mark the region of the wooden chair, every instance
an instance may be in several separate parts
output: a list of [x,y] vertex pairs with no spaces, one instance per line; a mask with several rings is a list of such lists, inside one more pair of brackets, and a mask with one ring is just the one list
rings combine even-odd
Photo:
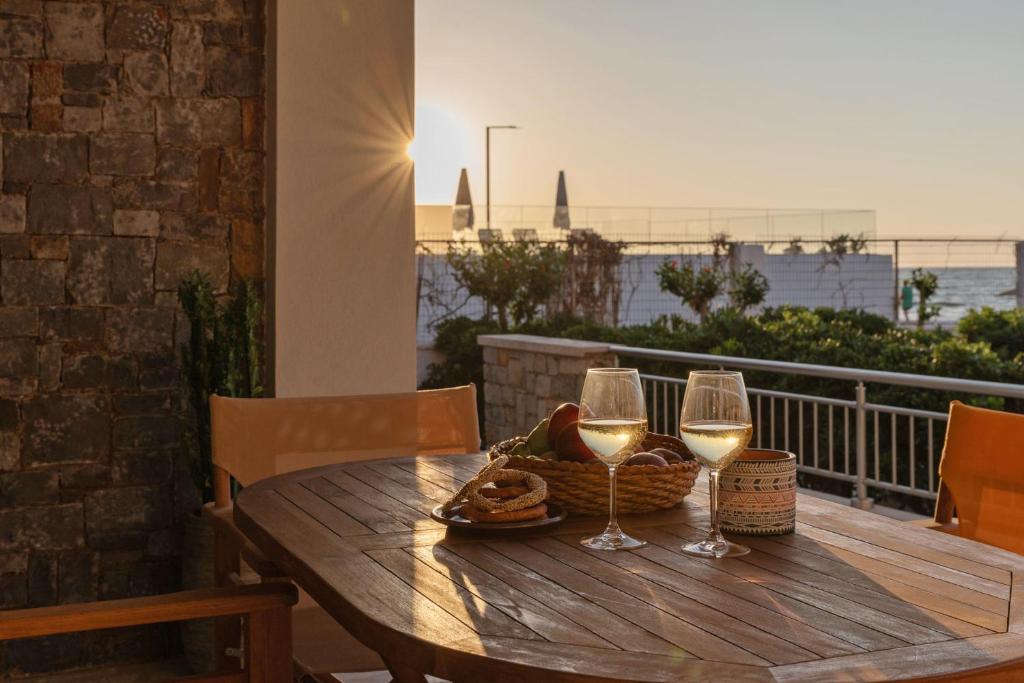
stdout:
[[[475,385],[399,394],[342,397],[254,399],[211,398],[215,501],[203,510],[215,528],[217,549],[216,569],[218,585],[239,582],[240,558],[265,581],[287,579],[233,524],[230,478],[244,486],[276,474],[328,464],[391,457],[479,452],[480,442]],[[294,615],[294,657],[297,670],[323,681],[336,681],[329,673],[379,670],[385,666],[376,653],[353,638],[302,590]],[[225,649],[238,641],[238,624],[225,620],[218,625],[219,640],[218,651],[225,658]]]
[[278,683],[292,680],[291,641],[291,607],[298,600],[295,586],[285,583],[269,583],[260,585],[195,590],[154,596],[0,612],[0,641],[101,629],[143,625],[230,615],[245,615],[245,642],[244,669],[239,669],[239,662],[216,674],[185,677],[179,680],[194,683]]
[[1024,415],[967,406],[959,401],[952,401],[950,409],[945,442],[939,470],[941,476],[933,521],[924,526],[975,540],[1024,555]]

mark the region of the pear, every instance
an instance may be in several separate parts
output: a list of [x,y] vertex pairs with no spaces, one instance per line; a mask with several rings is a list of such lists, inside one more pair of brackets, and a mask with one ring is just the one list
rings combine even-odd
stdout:
[[552,450],[553,446],[549,440],[548,433],[549,421],[546,417],[532,430],[528,437],[526,442],[530,452],[536,455],[541,455],[548,451]]
[[531,450],[527,443],[522,442],[515,445],[511,450],[510,455],[517,456],[528,456],[532,454]]
[[557,452],[553,450],[549,450],[541,454],[538,458],[539,459],[547,460],[551,461],[555,461],[559,460]]

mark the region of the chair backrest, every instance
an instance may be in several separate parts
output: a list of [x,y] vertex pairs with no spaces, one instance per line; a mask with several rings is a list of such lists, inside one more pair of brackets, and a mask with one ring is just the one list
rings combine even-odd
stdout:
[[[229,473],[244,486],[273,475],[326,464],[391,457],[478,452],[480,441],[475,385],[406,393],[337,397],[242,399],[214,396],[210,398],[213,466]],[[219,489],[215,487],[217,505],[225,504]]]
[[[937,509],[948,511],[955,506],[959,524],[959,535],[1019,553],[1024,553],[1024,415],[1003,412],[968,406],[956,401],[952,401],[940,469],[944,491],[939,496],[951,495],[953,507],[948,500],[937,503]],[[950,521],[936,517],[941,523]]]

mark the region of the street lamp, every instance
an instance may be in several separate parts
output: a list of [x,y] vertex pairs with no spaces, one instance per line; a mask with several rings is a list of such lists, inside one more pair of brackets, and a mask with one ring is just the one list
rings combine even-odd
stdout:
[[515,125],[493,125],[491,126],[486,126],[486,169],[485,173],[486,181],[486,224],[489,229],[491,226],[491,218],[490,209],[491,205],[490,192],[490,135],[492,129],[518,129],[519,127]]

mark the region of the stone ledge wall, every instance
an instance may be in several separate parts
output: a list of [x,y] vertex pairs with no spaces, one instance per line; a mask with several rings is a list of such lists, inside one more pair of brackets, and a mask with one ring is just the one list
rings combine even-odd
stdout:
[[[178,588],[182,515],[194,502],[187,477],[175,465],[183,412],[176,350],[188,327],[175,302],[181,276],[196,267],[209,272],[219,291],[240,277],[262,278],[264,258],[265,0],[154,0],[82,1],[0,0],[0,485],[0,610],[151,594]],[[162,637],[123,631],[8,643],[0,652],[0,671],[59,669],[111,657],[147,656],[165,647]]]
[[615,366],[615,358],[606,344],[514,334],[510,335],[480,335],[477,342],[483,348],[484,364],[484,389],[486,446],[511,437],[526,434],[555,408],[566,401],[578,403],[587,368]]

